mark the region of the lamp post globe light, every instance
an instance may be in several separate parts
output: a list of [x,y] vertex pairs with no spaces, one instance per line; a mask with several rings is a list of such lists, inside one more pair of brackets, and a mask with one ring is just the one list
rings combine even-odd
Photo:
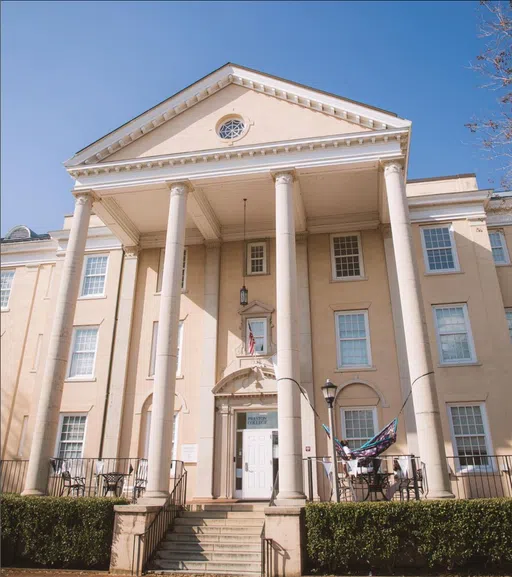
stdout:
[[336,395],[337,387],[327,378],[325,385],[321,387],[322,392],[327,403],[328,407],[329,424],[331,445],[332,463],[332,479],[335,501],[340,502],[340,495],[337,474],[338,476],[335,439],[334,416],[334,402]]
[[245,286],[245,285],[241,288],[240,293],[240,305],[242,306],[246,306],[248,303],[248,290]]

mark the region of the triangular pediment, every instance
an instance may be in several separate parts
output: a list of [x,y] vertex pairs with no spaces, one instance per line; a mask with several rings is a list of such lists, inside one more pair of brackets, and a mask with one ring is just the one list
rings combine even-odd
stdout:
[[[98,163],[215,149],[237,145],[253,145],[319,136],[329,136],[408,127],[410,122],[399,118],[394,114],[233,64],[228,64],[219,69],[78,152],[64,164],[69,168]],[[222,140],[218,134],[218,122],[228,115],[241,116],[248,127],[243,137],[235,142]]]
[[254,300],[246,305],[246,306],[239,309],[239,314],[244,316],[248,316],[265,315],[272,314],[275,309],[257,300]]

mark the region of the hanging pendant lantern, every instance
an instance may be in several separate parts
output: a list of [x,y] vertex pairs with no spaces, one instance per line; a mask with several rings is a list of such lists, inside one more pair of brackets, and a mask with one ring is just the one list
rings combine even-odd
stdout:
[[[240,305],[245,307],[248,303],[248,290],[245,285],[245,265],[243,268],[243,285],[240,291]],[[246,205],[248,199],[244,198],[244,219],[243,242],[243,247],[244,257],[246,260],[246,253],[245,255],[246,247]]]

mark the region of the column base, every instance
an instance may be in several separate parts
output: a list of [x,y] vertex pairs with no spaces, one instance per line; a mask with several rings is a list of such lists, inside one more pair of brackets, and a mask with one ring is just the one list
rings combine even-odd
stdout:
[[435,499],[452,499],[456,498],[454,494],[447,490],[440,490],[438,491],[429,491],[427,498],[428,500]]
[[21,494],[21,496],[34,496],[41,497],[46,496],[46,492],[36,489],[27,489],[29,490],[24,490]]

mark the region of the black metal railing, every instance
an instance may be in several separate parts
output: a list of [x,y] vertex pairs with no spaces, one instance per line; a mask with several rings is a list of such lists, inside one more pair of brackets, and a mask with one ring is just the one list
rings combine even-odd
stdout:
[[[412,455],[382,455],[377,458],[364,460],[362,465],[338,459],[336,477],[333,476],[331,457],[310,457],[303,459],[304,471],[304,483],[308,500],[330,501],[333,497],[333,478],[337,479],[340,497],[340,501],[415,500],[419,500],[425,497],[428,491],[427,482],[424,466],[419,457]],[[317,487],[315,493],[313,483],[314,475],[317,479]]]
[[162,508],[158,512],[144,533],[134,536],[134,540],[132,566],[132,574],[141,575],[145,571],[148,564],[168,530],[171,529],[175,519],[184,508],[186,503],[187,472],[183,467],[181,476],[177,479],[173,489]]
[[262,527],[261,538],[261,577],[274,577],[275,572],[274,569],[274,543],[273,539],[267,538],[265,536],[265,522]]
[[23,491],[28,465],[28,460],[0,460],[0,493],[15,493],[19,494]]
[[512,497],[512,455],[490,455],[482,456],[447,457],[452,490],[456,498],[466,499],[502,497]]
[[[148,465],[146,459],[136,458],[108,458],[104,459],[92,458],[74,458],[66,459],[50,458],[47,494],[53,496],[121,496],[134,503],[146,490]],[[182,474],[184,467],[182,461],[172,461],[171,472],[171,489],[175,486]]]

